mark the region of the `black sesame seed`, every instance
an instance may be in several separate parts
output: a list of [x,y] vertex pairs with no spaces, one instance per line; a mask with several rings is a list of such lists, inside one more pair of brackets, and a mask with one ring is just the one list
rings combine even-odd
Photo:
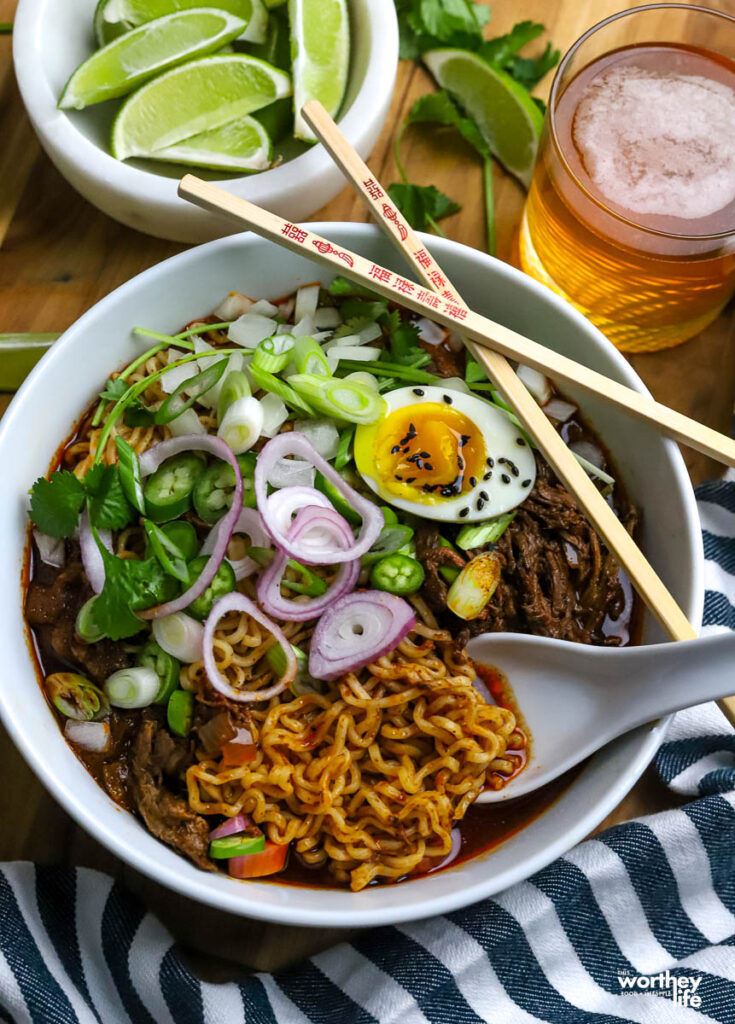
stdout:
[[432,455],[428,452],[426,451],[422,451],[418,454],[423,458],[430,458],[431,456]]
[[531,482],[530,478],[525,480],[523,481],[522,482],[521,486],[526,487],[530,486]]
[[420,388],[414,388],[413,391],[414,394],[420,397],[424,395],[424,390]]
[[475,487],[477,483],[477,479],[473,476],[469,479],[470,486],[474,488]]
[[390,453],[393,454],[397,454],[400,450],[400,446],[397,445],[392,448]]
[[486,491],[485,492],[484,490],[480,492],[480,497],[486,501],[488,501],[489,497]]
[[460,438],[460,447],[462,447],[466,445],[470,440],[470,435],[461,435]]
[[402,453],[407,455],[410,450],[410,448],[409,446],[405,446],[404,448],[403,446]]
[[394,476],[396,480],[401,481],[402,483],[403,479],[400,475],[396,474]]
[[494,458],[488,457],[486,460],[487,465],[491,468],[493,468],[495,464]]
[[459,455],[457,458],[457,464],[459,469],[464,469],[464,460]]
[[510,460],[505,457],[499,457],[498,460],[497,460],[499,464],[503,464],[510,465]]
[[464,517],[469,514],[470,509],[468,508],[470,507],[464,507],[464,508],[460,510],[458,514],[459,514],[460,517]]
[[516,443],[517,445],[522,447],[526,446],[526,442],[524,438],[520,437],[516,437]]
[[508,484],[511,482],[511,477],[507,474],[503,473],[501,476],[503,483]]
[[445,394],[442,396],[445,403],[449,405],[452,405],[453,400],[452,400],[451,396]]
[[492,471],[488,471],[483,477],[483,481],[487,481],[491,479],[493,474]]
[[482,498],[478,498],[477,502],[476,503],[476,507],[477,511],[481,511],[484,506],[485,502]]
[[413,423],[409,423],[409,434],[412,434],[414,437],[416,434],[416,429]]
[[416,479],[416,477],[409,477],[411,478],[406,478],[405,481],[408,484],[413,483]]
[[432,471],[433,469],[433,465],[428,463],[425,463],[423,468],[428,471]]
[[519,471],[518,467],[513,464],[511,467],[511,472],[514,477],[518,477],[519,475]]

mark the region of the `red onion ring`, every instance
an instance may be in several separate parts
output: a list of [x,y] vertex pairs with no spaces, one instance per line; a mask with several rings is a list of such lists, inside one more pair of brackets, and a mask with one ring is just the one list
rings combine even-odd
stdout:
[[318,622],[311,639],[308,668],[310,675],[323,680],[332,680],[374,661],[393,650],[416,624],[415,612],[409,603],[401,598],[381,591],[367,590],[343,596],[326,610]]
[[[316,507],[333,510],[333,506],[327,497],[321,492],[312,487],[294,485],[279,489],[269,496],[266,503],[266,514],[269,522],[273,528],[287,535],[293,524],[293,516],[306,506]],[[270,546],[271,541],[270,536],[266,546]],[[301,562],[305,558],[299,558]]]
[[[265,701],[282,692],[296,676],[298,668],[297,662],[292,646],[279,627],[263,614],[251,600],[236,591],[225,595],[216,602],[205,623],[203,639],[203,660],[206,673],[213,688],[226,697],[237,702]],[[286,657],[286,668],[282,677],[272,686],[260,691],[245,691],[234,688],[218,670],[214,655],[214,643],[216,627],[224,616],[234,611],[244,612],[265,628],[282,648]]]
[[[257,547],[270,547],[271,540],[263,525],[257,510],[252,508],[243,508],[232,531],[230,540],[235,534],[244,533],[249,537],[251,544]],[[228,559],[238,581],[251,575],[259,569],[259,564],[247,555],[238,560]],[[200,555],[209,555],[214,551],[217,541],[219,524],[216,524],[208,534],[200,550]]]
[[357,538],[348,550],[340,552],[334,562],[344,562],[356,559],[367,552],[376,541],[384,522],[380,509],[371,501],[365,498],[347,484],[332,466],[318,454],[306,437],[298,432],[288,432],[276,436],[267,443],[259,454],[255,469],[254,480],[257,503],[267,529],[276,544],[293,558],[300,561],[309,560],[298,544],[290,544],[285,531],[271,514],[271,503],[276,495],[267,496],[267,484],[270,468],[277,460],[291,454],[311,462],[361,517],[363,521]]
[[209,837],[210,841],[241,833],[251,827],[251,821],[247,815],[239,814],[234,817],[225,821],[211,831]]
[[[95,594],[99,594],[103,590],[105,582],[105,570],[103,558],[93,534],[86,509],[84,509],[80,517],[79,534],[82,564],[87,578]],[[101,544],[112,554],[113,552],[112,535],[110,531],[102,529],[97,531]]]
[[[266,613],[286,621],[305,621],[317,617],[335,601],[354,588],[360,571],[360,563],[357,559],[341,564],[336,577],[326,592],[318,597],[310,597],[305,600],[284,598],[281,593],[282,578],[289,559],[287,554],[279,552],[268,568],[258,579],[257,590],[258,601]],[[311,506],[301,509],[288,532],[289,540],[298,539],[315,521],[325,520],[331,525],[335,535],[340,539],[345,548],[353,542],[352,532],[346,520],[332,509],[322,509]]]
[[239,465],[232,449],[222,439],[209,435],[190,435],[170,439],[153,446],[140,456],[141,477],[151,475],[166,459],[185,451],[203,451],[220,458],[231,466],[235,474],[235,487],[231,506],[218,523],[215,543],[208,561],[196,581],[182,594],[173,600],[136,613],[143,619],[153,619],[169,615],[185,609],[208,588],[225,556],[233,530],[242,509],[243,484]]

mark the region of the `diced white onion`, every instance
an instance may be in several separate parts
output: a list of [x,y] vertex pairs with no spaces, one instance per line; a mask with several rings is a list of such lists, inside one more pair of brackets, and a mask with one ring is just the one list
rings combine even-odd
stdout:
[[538,371],[530,367],[520,364],[517,369],[517,375],[536,400],[541,405],[545,405],[551,397],[552,393],[550,382],[546,376]]
[[53,567],[60,568],[64,566],[65,562],[65,544],[63,538],[55,538],[45,534],[34,528],[33,537],[36,544],[41,561]]
[[337,360],[347,360],[374,361],[380,358],[381,352],[380,348],[365,345],[359,346],[345,346],[337,345],[328,349],[328,355]]
[[231,324],[228,330],[228,339],[248,349],[255,349],[260,342],[266,338],[274,335],[277,325],[273,319],[256,314],[246,313]]
[[278,304],[278,315],[285,320],[289,320],[294,312],[295,305],[295,301],[293,297],[289,297],[282,302]]
[[266,393],[260,400],[261,408],[263,412],[263,424],[260,435],[270,438],[274,437],[279,431],[281,427],[288,417],[289,413],[287,408],[283,400],[273,393]]
[[[168,394],[173,393],[182,383],[196,375],[199,371],[196,361],[193,361],[169,370],[161,376],[160,383],[163,391]],[[178,361],[185,353],[172,349],[168,349],[168,364]]]
[[464,343],[460,335],[454,331],[450,331],[447,341],[448,346],[451,350],[456,352],[461,351],[464,347]]
[[333,357],[331,353],[327,353],[327,363],[331,374],[334,374],[338,367],[339,361],[338,357]]
[[109,724],[105,722],[78,721],[71,719],[67,719],[64,728],[65,738],[74,745],[90,752],[103,753],[109,748],[111,736]]
[[557,398],[553,397],[542,407],[547,416],[559,423],[564,423],[577,412],[577,407],[573,404]]
[[352,380],[377,390],[379,389],[379,382],[376,376],[366,371],[357,371],[346,375],[345,380]]
[[360,344],[364,344],[382,337],[382,330],[380,326],[376,321],[367,325],[358,332],[359,342]]
[[291,334],[292,330],[292,326],[288,324],[278,324],[276,330],[275,334],[278,335],[287,334]]
[[303,316],[305,317],[296,320],[295,326],[291,329],[291,333],[296,337],[311,336],[313,335],[314,328],[313,319],[311,316]]
[[217,317],[219,321],[231,321],[242,315],[248,311],[253,303],[248,297],[237,291],[230,292],[214,310],[213,315]]
[[259,315],[272,318],[278,315],[279,311],[278,306],[264,299],[259,299],[258,301],[254,302],[248,311],[251,314]]
[[320,287],[319,283],[301,287],[296,292],[295,302],[294,319],[297,323],[307,316],[313,318],[317,310]]
[[586,440],[573,441],[569,446],[574,453],[581,456],[587,461],[600,470],[604,467],[605,459],[604,454],[598,446]]
[[[198,399],[198,402],[208,408],[216,408],[226,376],[233,371],[243,369],[244,353],[233,353],[228,359],[227,364],[218,382]],[[208,352],[217,352],[216,348],[202,339],[196,338],[194,341],[195,351],[203,353]],[[218,361],[216,356],[207,356],[197,361],[200,373],[209,368]]]
[[204,628],[201,623],[181,611],[152,621],[152,630],[154,638],[161,648],[172,656],[185,663],[192,663],[202,659],[202,644]]
[[466,394],[472,394],[471,390],[465,381],[458,377],[451,377],[449,378],[442,378],[440,382],[441,389],[445,389],[452,390]]
[[218,436],[227,443],[235,454],[240,454],[249,450],[261,435],[263,426],[263,411],[259,401],[251,395],[237,399],[227,410],[218,428]]
[[337,307],[323,307],[317,309],[313,317],[314,326],[321,329],[334,328],[338,327],[342,322],[342,318]]
[[[338,338],[334,338],[325,345],[325,350],[328,351],[332,348],[337,347],[352,347],[365,345],[381,336],[382,332],[377,324],[372,324],[357,333],[343,336]],[[377,334],[371,328],[377,328]]]
[[155,670],[149,667],[138,666],[119,670],[108,677],[104,684],[104,690],[111,704],[115,707],[126,709],[135,709],[147,707],[153,702],[160,688],[160,680]]
[[334,332],[331,330],[325,330],[323,331],[313,331],[311,335],[312,339],[317,342],[320,343],[330,338]]
[[170,422],[168,426],[172,436],[176,437],[194,434],[203,434],[207,433],[207,428],[193,408],[187,409]]
[[313,487],[315,475],[315,469],[311,464],[301,459],[281,458],[276,461],[268,474],[268,482],[273,486],[278,488],[294,486],[304,486]]
[[339,442],[339,433],[333,422],[327,419],[313,419],[300,421],[294,424],[294,429],[306,436],[319,455],[328,460],[333,459],[337,453]]
[[422,340],[431,345],[438,345],[445,341],[449,332],[426,318],[420,318],[415,324],[419,331],[419,336]]

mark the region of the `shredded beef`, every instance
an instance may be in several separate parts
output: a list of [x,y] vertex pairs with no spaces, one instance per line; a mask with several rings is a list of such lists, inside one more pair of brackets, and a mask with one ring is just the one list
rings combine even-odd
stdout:
[[153,719],[149,718],[143,721],[135,740],[129,762],[132,795],[137,809],[152,834],[192,860],[199,868],[212,871],[217,870],[208,856],[209,826],[205,818],[190,809],[185,799],[171,791],[166,784],[164,776],[178,776],[189,758],[188,746],[174,738]]
[[[417,555],[427,571],[422,595],[444,625],[451,629],[458,646],[464,646],[470,637],[488,631],[524,632],[590,644],[618,645],[620,637],[604,633],[606,619],[617,620],[625,609],[625,598],[620,582],[617,563],[579,510],[574,499],[541,459],[537,456],[537,480],[532,492],[500,539],[496,549],[502,565],[501,582],[481,616],[469,622],[458,620],[446,607],[447,585],[438,573],[442,565],[464,565],[466,558],[450,549],[438,546],[438,530],[434,525],[421,526],[416,537]],[[622,500],[616,510],[629,532],[633,533],[637,520],[636,511]]]
[[84,670],[95,682],[101,682],[114,672],[129,665],[130,658],[123,643],[105,639],[93,644],[87,644],[76,637],[75,626],[77,615],[84,602],[94,594],[86,580],[81,562],[72,562],[56,574],[52,581],[46,584],[35,580],[28,586],[25,609],[27,620],[34,628],[42,645],[50,647],[57,658],[66,663],[75,671]]

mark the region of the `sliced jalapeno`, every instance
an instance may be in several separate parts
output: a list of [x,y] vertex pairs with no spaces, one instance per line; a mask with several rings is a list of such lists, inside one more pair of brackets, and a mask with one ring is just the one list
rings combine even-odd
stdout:
[[424,580],[424,569],[420,562],[407,555],[396,553],[383,558],[373,565],[370,576],[370,582],[376,589],[400,596],[404,596],[415,592],[420,588]]
[[329,500],[332,504],[335,510],[352,525],[360,525],[362,522],[362,517],[351,506],[336,487],[332,483],[326,479],[320,471],[316,471],[314,483],[315,488],[323,493]]
[[201,459],[192,453],[182,453],[167,460],[147,479],[144,489],[146,511],[148,518],[158,523],[178,518],[190,508],[192,492],[197,481],[204,471],[204,465]]
[[[186,608],[186,612],[195,618],[202,620],[206,619],[216,601],[221,597],[235,589],[236,583],[235,573],[230,563],[225,559],[220,565],[212,582],[208,588]],[[194,583],[201,573],[208,560],[208,556],[199,556],[188,564],[190,585]]]
[[167,722],[170,729],[174,734],[184,737],[189,735],[193,723],[194,699],[191,693],[182,689],[177,689],[169,696],[167,707]]
[[189,573],[186,559],[183,552],[169,536],[159,527],[149,520],[144,520],[144,527],[147,539],[156,558],[162,567],[168,574],[181,582],[186,586],[189,581]]
[[[226,463],[219,461],[207,469],[198,480],[193,493],[194,508],[199,518],[210,523],[217,522],[231,505],[235,487],[235,475],[231,466]],[[254,474],[257,455],[252,452],[247,452],[237,456],[243,483],[243,507],[255,508]]]
[[265,837],[263,833],[253,827],[249,831],[213,840],[210,844],[209,853],[213,859],[228,859],[232,857],[248,855],[263,852],[265,848]]
[[183,381],[164,401],[154,415],[154,423],[161,425],[168,424],[189,408],[219,382],[228,364],[228,358],[223,358],[196,375]]
[[152,669],[157,675],[159,679],[159,689],[153,701],[156,705],[166,705],[172,693],[179,687],[180,673],[180,664],[178,660],[161,648],[155,640],[151,639],[140,650],[137,657],[137,665]]
[[413,530],[407,526],[399,524],[395,525],[384,526],[371,550],[362,557],[361,561],[362,565],[371,565],[388,555],[397,552],[413,539]]
[[123,437],[116,437],[115,441],[117,450],[120,481],[124,492],[129,501],[138,512],[145,515],[145,500],[139,460],[137,454],[131,445]]

